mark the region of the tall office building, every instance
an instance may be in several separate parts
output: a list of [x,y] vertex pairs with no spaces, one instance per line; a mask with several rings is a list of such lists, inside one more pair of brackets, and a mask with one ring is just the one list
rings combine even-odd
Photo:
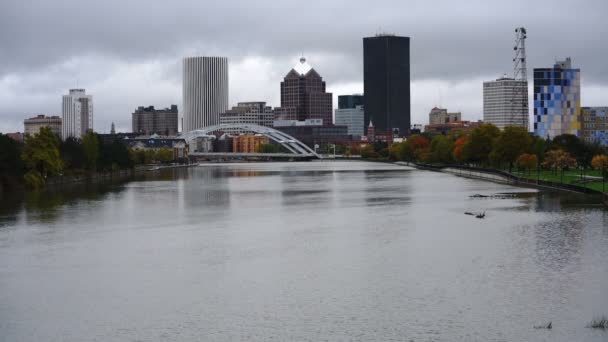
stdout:
[[182,130],[185,132],[213,125],[219,124],[220,113],[225,112],[228,108],[228,59],[224,57],[188,57],[183,59],[183,125]]
[[[220,124],[254,124],[269,127],[273,127],[274,113],[270,106],[266,106],[266,102],[239,102],[237,106],[233,106],[232,109],[228,110],[220,115]],[[226,133],[237,134],[244,133],[248,131],[238,128],[225,128],[221,130]]]
[[63,95],[62,102],[62,139],[66,139],[69,137],[81,138],[86,132],[93,129],[93,101],[91,95],[86,95],[85,89],[70,89],[68,95]]
[[53,133],[60,137],[62,136],[62,119],[57,116],[46,116],[42,114],[35,117],[29,118],[24,120],[24,134],[31,136],[38,133],[42,127],[49,127]]
[[608,107],[581,107],[581,128],[580,137],[588,143],[598,143],[605,146],[608,146]]
[[483,114],[484,122],[493,124],[501,130],[508,126],[518,126],[528,129],[529,123],[528,90],[527,91],[528,83],[524,80],[516,80],[505,75],[493,81],[483,82]]
[[364,96],[365,128],[372,120],[376,134],[391,133],[399,135],[407,135],[410,127],[410,38],[383,34],[372,37],[363,38],[364,62]]
[[132,132],[146,135],[159,134],[157,135],[171,136],[176,135],[178,131],[178,109],[177,105],[171,105],[171,108],[159,109],[155,109],[154,106],[145,107],[141,106],[136,109],[132,114]]
[[559,61],[554,64],[553,68],[534,68],[534,119],[535,117],[534,130],[535,134],[539,136],[553,138],[558,135],[563,134],[571,134],[578,135],[581,127],[580,118],[580,69],[572,69],[571,60],[568,56],[564,61]]
[[303,56],[299,61],[290,71],[285,77],[280,86],[281,92],[281,107],[275,108],[275,120],[294,120],[303,121],[309,119],[319,119],[323,120],[323,125],[329,125],[333,124],[332,113],[332,93],[326,93],[326,85],[322,78],[315,69],[313,69]]
[[352,109],[357,107],[358,106],[363,106],[364,104],[364,95],[360,94],[353,94],[351,95],[339,95],[338,98],[338,109]]

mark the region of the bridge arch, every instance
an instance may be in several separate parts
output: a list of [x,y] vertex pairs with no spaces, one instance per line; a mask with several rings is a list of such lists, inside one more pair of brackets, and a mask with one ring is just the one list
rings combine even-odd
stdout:
[[229,129],[240,129],[244,131],[249,131],[257,134],[261,134],[267,137],[271,140],[279,144],[292,153],[299,156],[306,156],[320,158],[320,157],[314,150],[295,138],[285,133],[269,127],[253,124],[219,124],[183,133],[181,136],[189,143],[196,138],[209,135],[214,132]]

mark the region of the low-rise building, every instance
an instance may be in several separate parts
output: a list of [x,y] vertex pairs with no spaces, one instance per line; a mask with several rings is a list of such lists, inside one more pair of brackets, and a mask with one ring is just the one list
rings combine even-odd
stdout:
[[16,133],[6,133],[5,135],[14,140],[18,142],[23,143],[24,141],[24,134],[19,132],[14,132]]
[[50,127],[51,131],[61,137],[62,127],[62,121],[61,117],[57,116],[48,116],[41,114],[35,117],[29,118],[24,120],[24,135],[33,135],[38,133],[42,127]]
[[425,133],[438,134],[446,134],[452,131],[459,130],[465,130],[472,129],[479,126],[479,125],[484,122],[480,121],[475,122],[467,121],[460,121],[456,122],[453,122],[441,124],[436,124],[426,125],[424,131]]
[[130,139],[124,139],[123,142],[128,146],[135,150],[157,150],[165,148],[170,149],[173,151],[174,160],[182,159],[188,157],[188,152],[189,150],[188,145],[185,139],[177,138],[167,138],[155,136],[149,137],[141,137]]
[[233,136],[233,152],[248,153],[255,153],[259,151],[261,145],[266,144],[269,142],[267,137],[263,135],[259,134],[241,134],[243,135]]
[[154,106],[145,107],[141,106],[136,109],[132,114],[132,132],[145,135],[150,135],[154,134],[166,136],[176,135],[178,131],[178,109],[177,105],[171,105],[171,108],[159,109],[155,109]]
[[598,143],[605,146],[608,146],[608,107],[581,107],[581,138],[588,143]]

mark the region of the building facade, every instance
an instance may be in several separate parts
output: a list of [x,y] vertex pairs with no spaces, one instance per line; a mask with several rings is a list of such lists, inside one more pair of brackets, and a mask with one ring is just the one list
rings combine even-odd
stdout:
[[244,134],[242,135],[234,136],[232,141],[233,143],[233,152],[248,153],[254,153],[259,152],[260,147],[264,144],[268,144],[269,140],[266,136],[258,134]]
[[167,136],[175,136],[178,132],[178,109],[177,105],[171,105],[171,108],[159,109],[155,109],[154,106],[145,107],[141,106],[136,109],[132,114],[132,132],[144,135],[150,135],[155,134]]
[[546,138],[546,137],[553,138],[558,135],[563,134],[570,134],[579,135],[581,127],[580,116],[580,69],[572,69],[571,58],[566,58],[565,60],[556,62],[553,68],[534,68],[534,131],[536,135]]
[[331,125],[333,122],[332,107],[333,109],[332,97],[332,93],[326,93],[326,85],[321,76],[308,64],[303,56],[297,65],[295,65],[280,84],[281,96],[281,107],[275,108],[275,120],[296,120],[303,121],[307,119],[322,119],[324,125]]
[[517,80],[504,76],[493,81],[483,82],[483,118],[484,122],[493,124],[501,130],[508,126],[518,126],[528,129],[529,125],[528,84],[528,81]]
[[88,131],[93,129],[93,100],[91,95],[87,95],[85,89],[70,89],[68,95],[63,95],[62,102],[62,139],[64,140],[70,137],[80,138]]
[[363,106],[364,104],[364,96],[361,94],[353,94],[351,95],[342,95],[338,96],[338,109],[352,109],[357,107],[358,106]]
[[446,109],[435,107],[429,112],[429,124],[441,124],[460,121],[462,120],[460,112],[449,113]]
[[170,149],[173,153],[173,159],[176,160],[187,158],[189,149],[188,144],[184,139],[178,138],[165,138],[153,136],[152,137],[142,138],[124,139],[123,143],[135,150],[153,150],[157,151],[161,149]]
[[228,59],[224,57],[188,57],[183,59],[183,131],[186,132],[218,124],[220,120],[220,113],[225,112],[228,108]]
[[581,126],[580,137],[585,141],[592,144],[598,143],[604,146],[608,146],[608,107],[581,107]]
[[[266,106],[266,102],[239,102],[238,104],[220,115],[220,124],[254,124],[269,127],[273,127],[274,113],[270,106]],[[247,133],[241,129],[235,128],[229,128],[222,130],[226,133],[236,134]]]
[[362,105],[358,105],[354,108],[339,108],[335,110],[335,124],[338,125],[347,126],[347,133],[355,137],[359,137],[364,136],[364,109]]
[[38,115],[35,117],[29,118],[24,120],[24,134],[32,136],[38,133],[42,127],[49,127],[53,133],[62,138],[62,119],[58,116],[52,116]]
[[474,122],[466,121],[459,121],[455,122],[446,123],[438,124],[434,124],[426,125],[424,129],[424,133],[437,134],[446,134],[452,131],[464,131],[473,129],[480,126],[480,125],[485,122],[481,121]]
[[391,35],[377,35],[377,36],[363,38],[364,62],[364,93],[365,127],[372,120],[377,133],[392,133],[398,135],[408,135],[410,128],[410,38]]

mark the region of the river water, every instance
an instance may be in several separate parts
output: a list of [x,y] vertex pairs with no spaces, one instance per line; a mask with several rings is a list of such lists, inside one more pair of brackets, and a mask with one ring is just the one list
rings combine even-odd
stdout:
[[[132,182],[98,185],[3,200],[0,210],[0,341],[323,341],[608,341],[608,331],[585,328],[591,319],[608,313],[608,212],[581,196],[558,194],[479,181],[388,164],[359,162],[303,162],[299,163],[221,164],[163,171]],[[464,211],[487,212],[484,220],[464,215]],[[474,194],[492,196],[507,193],[515,195],[471,199]],[[552,321],[552,330],[533,328]]]

